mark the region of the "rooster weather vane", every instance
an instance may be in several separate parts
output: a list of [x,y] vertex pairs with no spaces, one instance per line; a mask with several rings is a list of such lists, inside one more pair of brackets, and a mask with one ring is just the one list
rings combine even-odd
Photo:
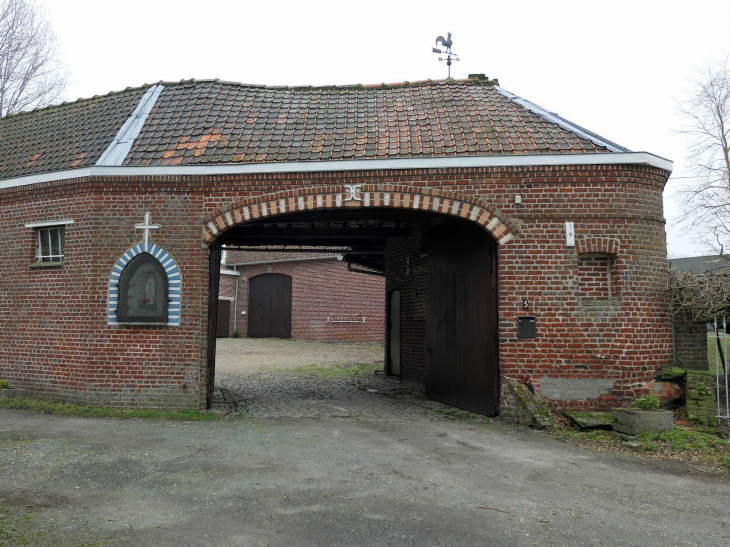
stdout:
[[447,33],[447,37],[445,40],[443,36],[438,36],[436,39],[436,45],[442,44],[444,50],[434,47],[432,48],[432,52],[441,55],[445,53],[446,57],[439,57],[438,61],[444,61],[445,59],[448,69],[448,78],[451,78],[450,70],[452,61],[458,61],[460,60],[457,54],[453,53],[451,49],[453,42],[451,38],[451,33]]

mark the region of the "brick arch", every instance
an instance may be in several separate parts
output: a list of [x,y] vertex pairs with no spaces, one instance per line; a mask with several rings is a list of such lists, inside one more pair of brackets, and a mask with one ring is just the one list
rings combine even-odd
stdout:
[[510,219],[496,207],[474,196],[467,196],[459,193],[419,187],[404,187],[393,185],[362,184],[356,185],[320,186],[279,192],[247,198],[219,209],[204,219],[203,238],[205,243],[211,243],[229,229],[255,220],[290,213],[326,209],[373,207],[412,209],[448,215],[474,222],[490,232],[499,245],[509,242],[517,235],[517,229]]
[[615,256],[619,254],[619,244],[618,239],[602,237],[584,237],[576,240],[576,250],[577,254],[605,254]]

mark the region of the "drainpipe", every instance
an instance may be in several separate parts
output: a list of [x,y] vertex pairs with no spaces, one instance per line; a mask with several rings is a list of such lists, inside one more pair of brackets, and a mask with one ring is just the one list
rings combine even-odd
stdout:
[[[238,304],[238,293],[239,287],[240,275],[236,277],[235,289],[234,298],[234,312],[233,316],[234,318],[234,322],[233,327],[235,332],[237,329]],[[233,264],[233,270],[237,272],[237,266]]]

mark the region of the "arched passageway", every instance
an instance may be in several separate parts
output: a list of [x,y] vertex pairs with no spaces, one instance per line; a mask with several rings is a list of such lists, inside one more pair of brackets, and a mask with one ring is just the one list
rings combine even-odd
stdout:
[[[338,253],[352,267],[386,275],[386,293],[376,296],[385,300],[385,294],[399,291],[399,329],[386,332],[385,362],[391,364],[394,346],[398,347],[398,374],[405,383],[421,385],[429,398],[486,415],[495,415],[498,411],[499,378],[497,256],[497,244],[509,242],[514,236],[508,222],[497,216],[499,212],[476,199],[466,200],[448,194],[384,191],[365,187],[293,196],[265,196],[239,203],[207,219],[203,237],[211,246],[211,295],[215,287],[221,246],[231,249]],[[208,336],[214,350],[209,353],[210,388],[214,385],[215,340]],[[389,364],[384,372],[394,373]],[[392,340],[394,331],[401,338]],[[251,290],[260,291],[252,284]]]

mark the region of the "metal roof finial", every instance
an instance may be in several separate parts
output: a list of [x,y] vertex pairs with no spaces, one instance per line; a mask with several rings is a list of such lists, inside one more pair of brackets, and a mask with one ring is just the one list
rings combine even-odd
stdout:
[[450,70],[452,61],[460,61],[459,57],[451,51],[451,47],[454,41],[451,38],[451,33],[447,33],[447,37],[445,40],[443,36],[438,36],[436,39],[436,45],[439,45],[439,43],[446,49],[444,50],[435,47],[431,48],[433,53],[442,54],[446,54],[445,58],[441,57],[437,60],[441,61],[445,60],[448,68],[448,78],[451,78]]

